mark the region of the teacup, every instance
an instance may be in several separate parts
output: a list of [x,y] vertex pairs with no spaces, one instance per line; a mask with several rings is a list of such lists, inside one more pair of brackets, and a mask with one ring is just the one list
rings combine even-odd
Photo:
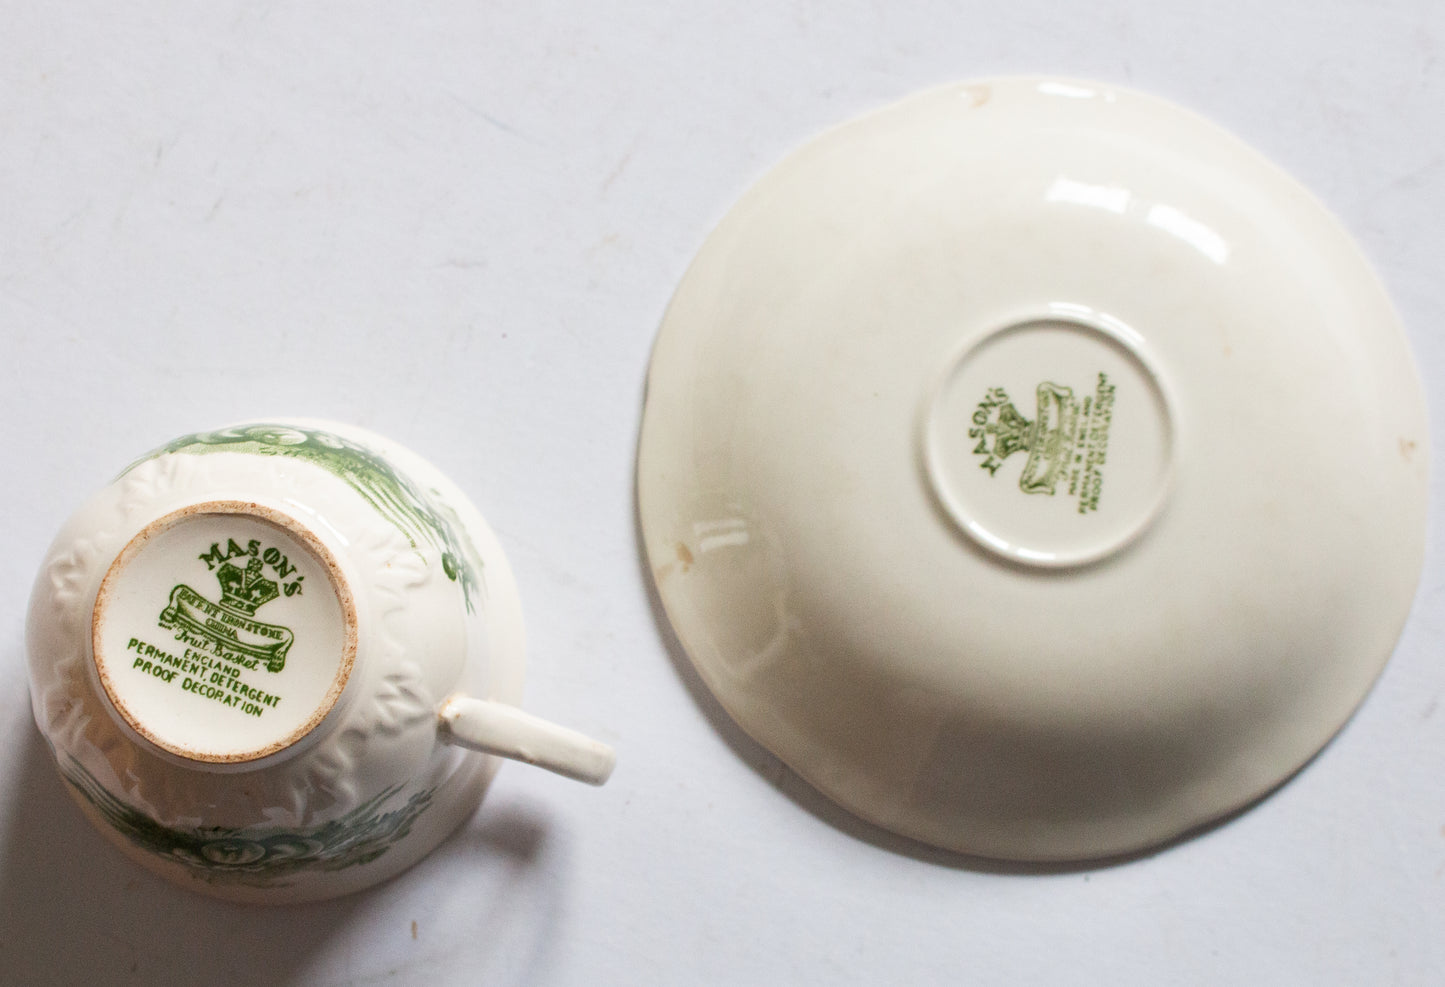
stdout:
[[363,430],[327,422],[275,420],[185,436],[134,463],[72,516],[51,547],[34,588],[26,627],[33,710],[70,790],[93,823],[137,861],[165,877],[231,900],[285,902],[332,897],[384,880],[422,858],[477,808],[502,755],[597,785],[606,780],[615,760],[610,747],[518,710],[524,666],[523,625],[515,583],[496,537],[466,497],[432,466],[404,448]]

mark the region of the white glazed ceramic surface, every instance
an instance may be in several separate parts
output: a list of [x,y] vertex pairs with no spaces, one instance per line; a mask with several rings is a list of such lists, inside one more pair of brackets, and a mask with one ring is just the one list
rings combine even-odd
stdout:
[[70,789],[93,822],[137,861],[195,889],[241,901],[284,902],[330,897],[376,883],[414,863],[474,811],[499,762],[463,746],[527,760],[597,784],[606,779],[613,757],[606,747],[514,709],[522,690],[524,648],[521,609],[512,575],[493,533],[465,497],[439,472],[403,448],[362,430],[326,422],[272,421],[187,436],[134,464],[74,515],[55,541],[35,585],[27,628],[34,713]]
[[1295,182],[1229,134],[1174,105],[1108,85],[1024,78],[945,86],[839,127],[801,148],[749,191],[708,239],[671,304],[654,350],[638,466],[643,538],[665,609],[701,676],[742,727],[830,797],[877,824],[944,848],[1004,858],[1055,860],[1116,855],[1156,844],[1245,805],[1285,779],[1325,744],[1361,700],[1389,655],[1410,605],[1423,554],[1427,449],[1425,410],[1406,342],[1385,294],[1342,227]]

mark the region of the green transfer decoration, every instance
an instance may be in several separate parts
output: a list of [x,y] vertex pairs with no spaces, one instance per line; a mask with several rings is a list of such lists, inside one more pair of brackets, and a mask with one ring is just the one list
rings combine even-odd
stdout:
[[256,423],[227,429],[183,436],[139,459],[124,471],[128,472],[145,461],[170,453],[201,454],[217,452],[234,452],[299,459],[324,468],[347,483],[416,547],[419,538],[433,545],[441,554],[441,565],[447,578],[461,585],[469,612],[474,609],[474,599],[480,590],[481,558],[453,511],[431,491],[423,490],[403,475],[399,475],[384,458],[359,443],[326,431],[269,423]]
[[332,872],[375,861],[408,834],[415,821],[430,804],[434,791],[414,793],[404,804],[385,812],[380,808],[402,788],[393,786],[340,818],[306,831],[270,827],[179,829],[167,828],[111,795],[75,758],[67,758],[61,769],[67,781],[90,803],[112,828],[143,849],[187,866],[208,877],[261,887],[284,885],[284,878],[303,872]]

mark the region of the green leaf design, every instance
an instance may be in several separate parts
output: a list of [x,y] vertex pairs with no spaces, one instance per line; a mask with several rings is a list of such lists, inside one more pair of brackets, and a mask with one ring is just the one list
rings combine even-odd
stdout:
[[444,574],[462,587],[468,611],[474,610],[474,599],[480,591],[481,558],[453,510],[432,491],[424,490],[396,471],[381,456],[357,442],[329,432],[279,423],[258,422],[216,431],[190,434],[179,438],[135,461],[122,475],[159,456],[174,453],[195,454],[234,452],[299,459],[321,467],[343,480],[416,547],[420,538],[438,549]]
[[417,793],[395,808],[381,812],[382,806],[400,791],[402,785],[391,787],[343,816],[306,832],[269,827],[182,829],[167,828],[121,800],[105,788],[72,756],[62,762],[62,774],[112,827],[137,846],[205,874],[206,878],[263,887],[285,885],[285,877],[308,871],[331,872],[370,862],[381,856],[408,834],[416,819],[430,806],[435,789]]

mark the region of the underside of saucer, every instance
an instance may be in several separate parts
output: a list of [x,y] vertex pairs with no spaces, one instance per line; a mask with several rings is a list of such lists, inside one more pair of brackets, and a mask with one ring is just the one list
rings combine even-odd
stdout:
[[1362,699],[1392,650],[1410,605],[1424,552],[1427,418],[1407,342],[1381,286],[1341,225],[1293,180],[1228,133],[1169,103],[1109,85],[1023,77],[941,87],[834,129],[801,148],[752,187],[712,234],[678,288],[654,348],[638,464],[642,532],[664,608],[702,678],[742,728],[831,798],[877,825],[958,852],[1025,860],[1079,860],[1121,854],[1158,844],[1247,804],[1280,783],[1327,743]]

